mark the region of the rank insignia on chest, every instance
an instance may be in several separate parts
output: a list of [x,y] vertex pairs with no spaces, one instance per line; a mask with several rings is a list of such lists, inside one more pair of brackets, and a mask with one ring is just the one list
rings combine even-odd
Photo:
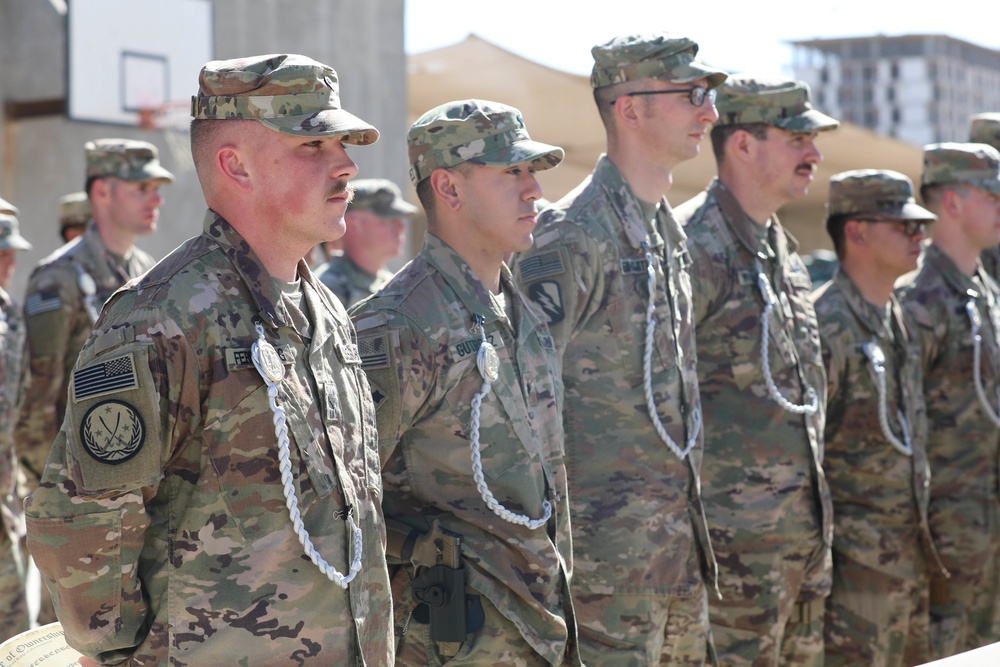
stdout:
[[123,463],[134,457],[140,451],[145,439],[145,425],[138,411],[130,404],[121,401],[110,399],[92,406],[86,413],[80,423],[80,438],[86,452],[97,461],[113,465]]

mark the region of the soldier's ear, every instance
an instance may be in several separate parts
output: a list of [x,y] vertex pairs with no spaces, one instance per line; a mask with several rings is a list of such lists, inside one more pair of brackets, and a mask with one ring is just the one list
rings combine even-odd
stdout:
[[215,154],[214,166],[225,181],[241,190],[247,192],[253,189],[250,173],[245,163],[243,154],[236,145],[224,144],[218,148]]
[[439,204],[446,206],[451,210],[455,210],[461,205],[460,183],[463,177],[459,170],[435,169],[429,176],[431,187]]

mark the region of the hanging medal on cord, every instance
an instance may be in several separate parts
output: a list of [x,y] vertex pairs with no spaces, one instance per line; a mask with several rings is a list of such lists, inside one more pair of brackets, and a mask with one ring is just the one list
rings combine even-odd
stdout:
[[800,405],[793,404],[781,394],[772,376],[769,360],[769,317],[778,300],[772,288],[769,280],[759,260],[754,263],[757,274],[758,288],[765,304],[761,317],[761,362],[763,372],[769,393],[774,401],[787,411],[796,414],[814,414],[818,408],[818,396],[814,389],[806,384],[804,398],[809,402]]
[[252,361],[266,384],[268,397],[279,448],[278,452],[279,466],[285,499],[294,530],[308,557],[329,579],[342,588],[346,588],[360,570],[362,551],[362,533],[355,523],[352,514],[348,508],[347,517],[354,541],[354,552],[349,574],[345,576],[332,566],[316,551],[310,536],[301,519],[294,488],[289,455],[289,440],[284,409],[277,402],[278,386],[285,376],[284,365],[275,347],[265,340],[263,327],[258,321],[255,325],[259,338],[251,347]]
[[484,381],[479,392],[475,394],[471,403],[470,445],[473,476],[477,489],[486,505],[498,516],[508,522],[534,530],[546,524],[552,515],[552,506],[548,500],[543,500],[544,515],[538,519],[532,519],[526,515],[517,514],[509,510],[499,503],[486,484],[481,461],[480,432],[480,415],[482,399],[490,392],[492,384],[499,378],[499,358],[493,345],[488,342],[485,335],[484,318],[474,314],[472,332],[481,334],[481,342],[477,355],[477,367]]
[[902,442],[895,437],[888,422],[886,392],[886,358],[883,351],[874,339],[861,345],[862,350],[871,363],[877,378],[878,406],[878,415],[880,426],[885,437],[893,447],[903,455],[912,456],[913,451],[907,422],[901,409],[897,409],[897,418],[899,422],[903,438]]
[[679,459],[683,460],[695,445],[702,425],[700,409],[695,408],[692,414],[691,434],[683,449],[670,437],[660,419],[657,411],[652,388],[652,357],[655,328],[654,314],[655,310],[656,277],[653,265],[654,259],[648,243],[644,240],[640,246],[645,252],[647,273],[648,299],[646,313],[646,331],[643,362],[643,369],[644,391],[648,411],[655,430],[660,438]]

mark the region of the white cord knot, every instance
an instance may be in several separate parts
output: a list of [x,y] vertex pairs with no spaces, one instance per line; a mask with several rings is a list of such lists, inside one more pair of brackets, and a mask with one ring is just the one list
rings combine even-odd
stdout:
[[362,532],[355,522],[348,506],[347,518],[353,541],[353,558],[348,576],[342,574],[322,557],[315,548],[309,534],[302,521],[294,488],[289,451],[289,440],[284,409],[277,402],[278,386],[285,374],[284,366],[276,349],[265,339],[263,327],[258,321],[255,326],[259,338],[251,347],[252,361],[267,385],[267,393],[278,444],[278,457],[284,496],[294,531],[307,556],[320,570],[329,579],[342,588],[346,588],[361,569],[362,545]]
[[814,414],[818,409],[818,396],[815,390],[803,381],[805,388],[803,397],[806,402],[801,405],[794,404],[781,394],[772,376],[769,360],[769,316],[778,300],[760,261],[756,261],[755,266],[757,273],[757,279],[758,287],[765,304],[761,317],[761,360],[762,368],[769,394],[784,410],[796,414]]

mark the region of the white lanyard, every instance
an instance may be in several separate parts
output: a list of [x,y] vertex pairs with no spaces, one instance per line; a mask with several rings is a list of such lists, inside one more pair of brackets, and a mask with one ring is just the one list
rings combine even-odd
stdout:
[[[970,298],[966,303],[966,310],[970,323],[974,347],[973,371],[974,383],[978,397],[986,415],[995,425],[1000,426],[1000,417],[993,409],[987,397],[982,383],[981,372],[981,358],[982,338],[980,331],[982,323],[980,313],[973,299]],[[998,388],[998,400],[1000,400],[1000,388]]]
[[648,291],[649,295],[646,312],[646,332],[643,365],[643,373],[645,397],[648,411],[655,430],[660,438],[679,459],[683,460],[695,445],[702,425],[700,409],[696,407],[692,413],[691,435],[682,450],[666,431],[658,414],[652,388],[652,356],[655,327],[655,321],[653,315],[655,311],[656,278],[653,266],[653,257],[648,244],[643,242],[646,259]]
[[779,404],[786,411],[797,414],[814,414],[818,408],[818,396],[814,389],[802,380],[805,390],[804,396],[809,403],[800,405],[793,404],[780,393],[773,379],[769,362],[769,316],[778,300],[760,261],[756,261],[755,265],[759,290],[765,305],[761,317],[761,364],[768,390],[773,400]]
[[879,422],[884,436],[895,449],[905,456],[912,456],[913,451],[907,422],[901,409],[897,409],[897,418],[899,422],[903,438],[902,442],[897,439],[893,433],[888,422],[886,392],[886,358],[883,351],[874,339],[861,345],[861,349],[868,358],[877,377],[878,404],[878,412]]
[[283,363],[275,348],[265,340],[263,327],[259,322],[255,324],[259,339],[251,346],[252,361],[267,385],[267,392],[279,447],[278,456],[284,495],[294,530],[308,557],[329,579],[342,588],[346,588],[360,570],[362,551],[362,531],[355,523],[349,507],[347,513],[347,517],[354,541],[354,556],[349,575],[343,575],[317,552],[307,530],[302,522],[294,489],[289,456],[289,441],[284,409],[276,401],[279,383],[283,380],[285,373]]
[[480,409],[483,398],[490,392],[492,383],[499,379],[499,358],[494,347],[486,340],[483,317],[475,315],[472,332],[481,334],[481,343],[477,353],[477,367],[484,381],[479,392],[475,394],[471,402],[470,446],[473,475],[476,486],[484,502],[497,516],[510,523],[524,526],[531,530],[544,526],[552,516],[552,506],[548,500],[543,501],[544,515],[538,519],[532,519],[526,515],[517,514],[509,510],[499,503],[488,487],[484,475],[481,462],[480,439]]

